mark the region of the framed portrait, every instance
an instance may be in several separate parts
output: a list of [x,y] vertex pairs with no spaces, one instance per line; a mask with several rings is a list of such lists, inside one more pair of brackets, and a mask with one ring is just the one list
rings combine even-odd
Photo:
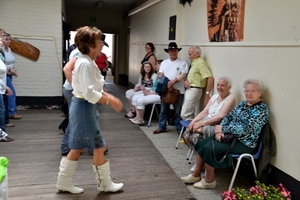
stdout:
[[207,14],[208,34],[210,42],[234,42],[243,40],[244,34],[244,20],[245,4],[245,0],[207,0]]

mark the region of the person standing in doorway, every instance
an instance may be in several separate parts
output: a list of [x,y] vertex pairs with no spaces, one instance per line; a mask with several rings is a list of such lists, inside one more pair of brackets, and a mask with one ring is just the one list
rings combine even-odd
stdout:
[[[102,52],[100,52],[100,53],[97,57],[95,61],[95,63],[96,63],[98,67],[101,72],[101,73],[104,77],[105,80],[106,78],[107,73],[109,66],[110,66],[108,61],[107,58],[106,54]],[[105,35],[103,35],[102,38],[103,44],[108,47],[110,46],[105,42]]]

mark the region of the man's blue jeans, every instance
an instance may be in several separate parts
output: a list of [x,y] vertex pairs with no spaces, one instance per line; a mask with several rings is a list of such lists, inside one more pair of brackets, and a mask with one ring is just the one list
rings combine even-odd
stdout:
[[[69,146],[68,145],[68,140],[70,132],[70,129],[68,125],[67,128],[64,134],[61,144],[61,154],[65,154],[69,152],[70,150]],[[72,91],[74,90],[66,90],[63,86],[63,94],[66,100],[67,100],[68,106],[70,108],[72,96],[73,96]]]
[[[159,130],[164,131],[166,130],[167,118],[168,114],[170,111],[170,104],[164,104],[162,101],[161,103],[161,110],[159,118]],[[181,110],[184,94],[180,94],[180,96],[176,104],[177,105],[173,105],[176,113],[175,116],[175,124],[177,132],[180,132],[182,127],[181,123],[180,125],[181,115],[180,117]]]

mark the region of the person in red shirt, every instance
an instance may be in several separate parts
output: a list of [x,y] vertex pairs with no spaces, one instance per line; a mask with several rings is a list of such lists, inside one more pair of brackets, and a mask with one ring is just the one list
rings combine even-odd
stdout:
[[[98,67],[101,72],[101,73],[104,77],[105,80],[106,78],[107,71],[109,67],[109,62],[108,62],[106,54],[105,55],[102,51],[100,54],[101,55],[98,55],[95,61],[95,63],[96,63]],[[105,42],[105,35],[103,35],[102,38],[103,44],[108,47],[110,46]]]
[[101,54],[98,56],[97,57],[95,61],[98,67],[101,72],[101,73],[104,77],[105,80],[106,76],[109,65],[106,54],[105,55],[102,51]]

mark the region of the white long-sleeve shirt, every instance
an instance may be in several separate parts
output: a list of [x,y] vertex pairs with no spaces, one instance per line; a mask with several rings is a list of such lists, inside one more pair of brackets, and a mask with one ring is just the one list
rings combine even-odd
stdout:
[[7,67],[0,58],[0,94],[5,94],[6,88],[6,79]]
[[72,73],[72,81],[73,93],[75,97],[82,97],[88,101],[89,102],[94,104],[97,103],[102,96],[103,88],[105,82],[104,78],[101,74],[95,62],[88,56],[83,54],[79,54],[74,69]]

